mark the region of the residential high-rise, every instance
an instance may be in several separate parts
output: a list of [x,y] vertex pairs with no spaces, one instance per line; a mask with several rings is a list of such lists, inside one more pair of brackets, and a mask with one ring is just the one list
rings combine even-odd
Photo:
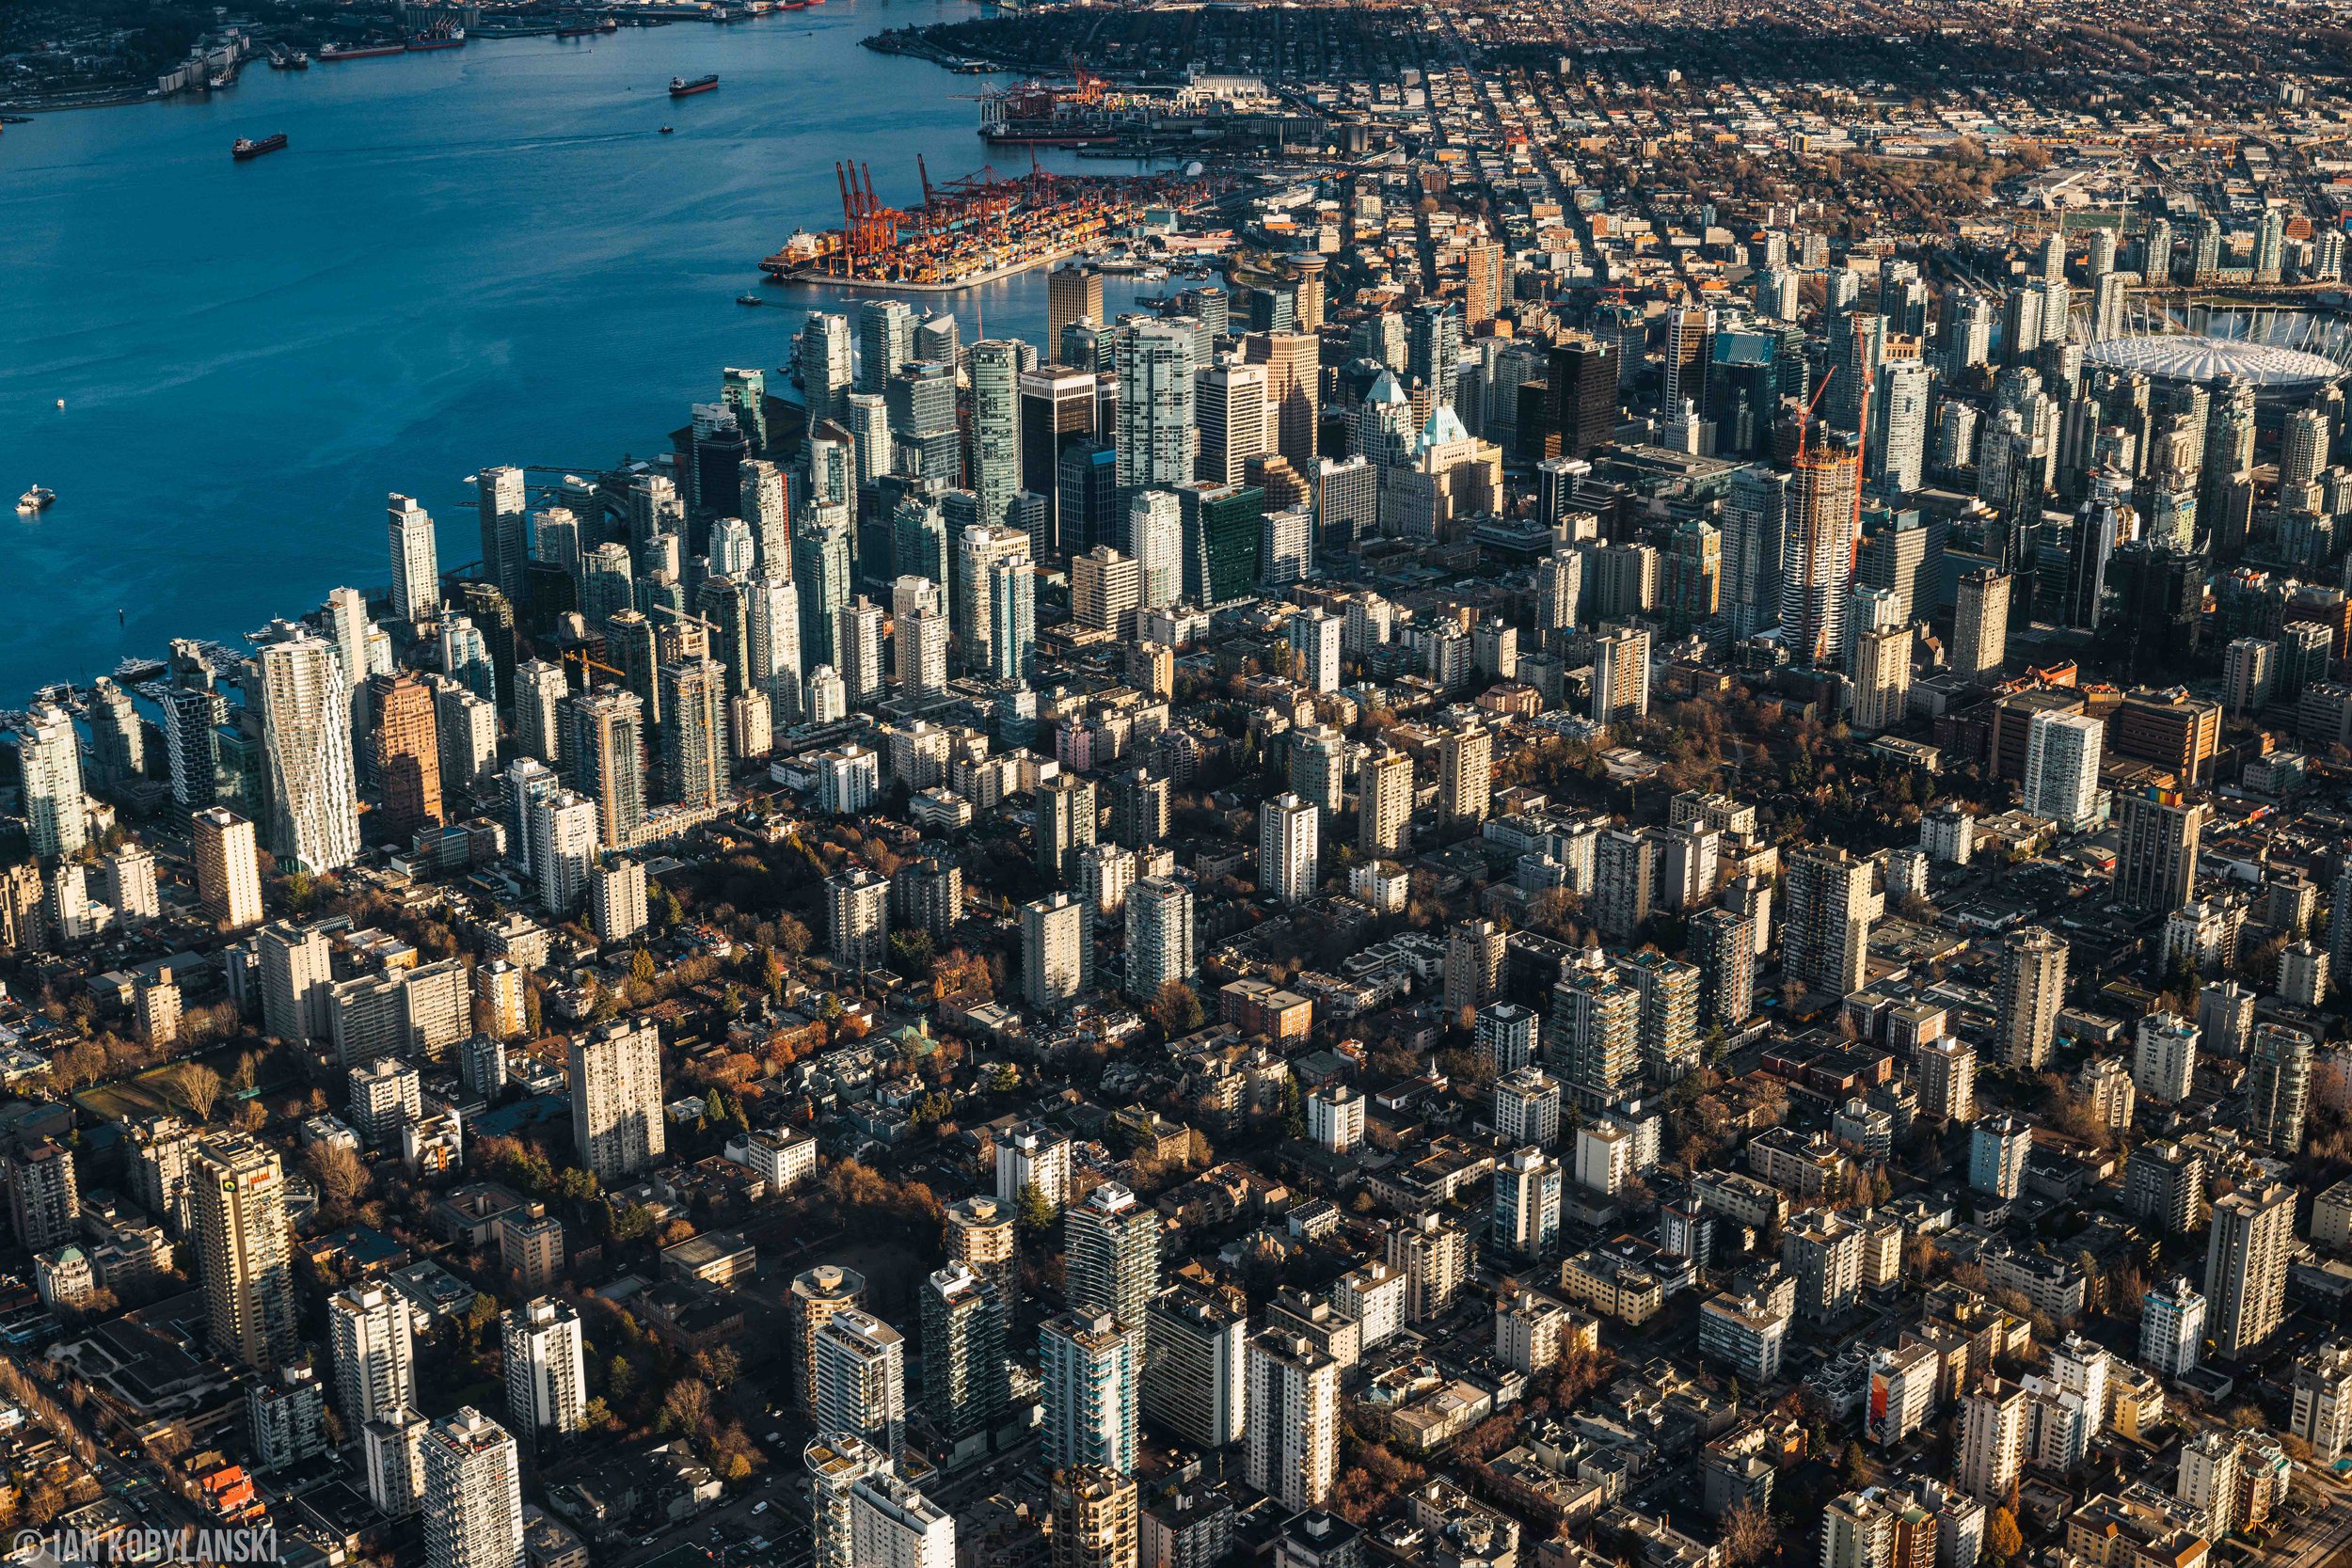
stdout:
[[1121,1475],[1133,1474],[1137,1455],[1140,1377],[1143,1360],[1140,1324],[1135,1332],[1123,1329],[1108,1312],[1066,1312],[1047,1321],[1041,1329],[1040,1343],[1044,1421],[1039,1459],[1051,1471],[1084,1464],[1102,1465]]
[[391,605],[394,618],[413,624],[430,621],[437,617],[442,604],[434,522],[421,505],[409,498],[395,494],[388,499],[388,524],[391,575]]
[[524,1559],[521,1495],[517,1449],[510,1433],[469,1405],[442,1420],[430,1423],[421,1434],[423,1529],[427,1568],[516,1568]]
[[1871,889],[1872,864],[1839,846],[1807,847],[1788,856],[1786,884],[1787,911],[1784,936],[1784,969],[1789,978],[1815,990],[1842,997],[1863,988],[1870,927],[1883,911],[1883,896]]
[[1955,1447],[1956,1481],[1960,1489],[1989,1503],[2004,1498],[2021,1472],[2025,1456],[2027,1402],[2023,1387],[1988,1375],[1979,1386],[1962,1395],[1959,1430]]
[[2310,1446],[2314,1461],[2329,1465],[2352,1447],[2352,1350],[2334,1342],[2321,1346],[2298,1358],[2295,1368],[2293,1406],[2288,1431]]
[[1843,666],[1848,645],[1848,620],[1858,523],[1857,500],[1861,452],[1858,444],[1831,432],[1809,439],[1794,461],[1786,542],[1781,622],[1784,645],[1795,664],[1835,669]]
[[608,1186],[659,1164],[667,1148],[661,1088],[658,1026],[649,1020],[616,1019],[597,1026],[570,1045],[568,1054],[575,1158]]
[[1173,323],[1148,320],[1120,328],[1114,350],[1119,387],[1116,451],[1117,482],[1123,491],[1178,485],[1194,478],[1195,401],[1193,341],[1190,333]]
[[960,1261],[929,1275],[920,1290],[925,1407],[932,1428],[952,1444],[986,1435],[1004,1420],[1010,1397],[1005,1360],[1008,1311],[995,1283]]
[[1071,589],[1073,622],[1088,629],[1116,632],[1141,602],[1140,572],[1134,559],[1107,546],[1098,546],[1073,559],[1071,564]]
[[999,1202],[1009,1206],[1019,1205],[1029,1189],[1035,1187],[1045,1203],[1057,1213],[1068,1201],[1071,1178],[1072,1146],[1069,1139],[1040,1123],[1028,1122],[1018,1125],[999,1135],[996,1142],[996,1196]]
[[509,1415],[516,1429],[543,1441],[550,1435],[560,1438],[585,1428],[588,1397],[581,1326],[578,1311],[568,1303],[543,1295],[507,1312],[501,1318],[501,1340]]
[[662,721],[660,729],[661,773],[665,800],[691,807],[715,807],[728,790],[729,773],[725,707],[726,689],[723,667],[710,658],[701,658],[663,664],[660,671]]
[[1246,1477],[1249,1485],[1294,1513],[1318,1507],[1328,1497],[1337,1478],[1340,1365],[1303,1338],[1269,1327],[1251,1339],[1248,1350],[1248,1420]]
[[2066,990],[2069,946],[2063,938],[2043,927],[2026,926],[2008,932],[2001,941],[1995,987],[1995,1040],[2007,1065],[2027,1070],[2039,1069],[2055,1042],[2057,1020]]
[[419,828],[439,825],[442,820],[440,758],[433,690],[412,673],[373,676],[369,683],[369,703],[375,725],[373,760],[381,809],[373,825],[382,841],[405,846]]
[[644,819],[644,764],[646,710],[639,694],[615,687],[606,687],[584,692],[563,705],[564,741],[562,753],[566,783],[596,805],[599,843],[606,848],[628,847],[636,842]]
[[372,1282],[352,1285],[329,1297],[326,1308],[337,1399],[347,1429],[396,1415],[414,1402],[413,1336],[407,1299],[385,1283]]
[[809,1474],[813,1568],[851,1568],[866,1560],[856,1549],[857,1494],[877,1479],[893,1474],[890,1457],[852,1433],[821,1431],[803,1449],[803,1462]]
[[1106,1311],[1141,1338],[1145,1327],[1145,1307],[1159,1290],[1161,1216],[1157,1208],[1139,1202],[1128,1188],[1115,1180],[1098,1184],[1084,1199],[1064,1210],[1065,1302],[1073,1311]]
[[206,916],[232,932],[262,923],[263,911],[254,824],[224,807],[214,806],[196,812],[190,819],[191,856],[194,863],[199,902]]
[[1492,1233],[1497,1245],[1507,1252],[1528,1259],[1548,1260],[1557,1254],[1563,1195],[1563,1175],[1559,1163],[1547,1157],[1541,1149],[1531,1147],[1518,1149],[1497,1165],[1492,1196]]
[[2150,1289],[2143,1299],[2137,1360],[2159,1378],[2175,1379],[2199,1365],[2208,1306],[2185,1277],[2177,1277],[2169,1284]]
[[1075,875],[1077,850],[1096,842],[1099,815],[1095,786],[1091,782],[1064,772],[1041,784],[1035,792],[1034,847],[1040,871],[1054,884],[1068,885]]
[[2190,1020],[2169,1012],[2144,1016],[2137,1024],[2132,1077],[2138,1094],[2157,1103],[2173,1104],[2185,1101],[2191,1094],[2201,1033]]
[[1052,1480],[1049,1568],[1137,1568],[1139,1558],[1138,1488],[1133,1480],[1100,1465],[1081,1465],[1065,1469]]
[[2246,1130],[2276,1152],[2292,1158],[2302,1153],[2302,1137],[2312,1069],[2313,1043],[2309,1035],[2282,1024],[2267,1022],[2255,1025],[2249,1043],[2247,1075],[2248,1117]]
[[826,879],[824,886],[830,949],[835,967],[850,971],[881,968],[888,959],[888,909],[889,880],[868,866],[854,864]]
[[2188,903],[2191,896],[2202,828],[2210,814],[2210,807],[2171,791],[2149,789],[2119,792],[2117,804],[2120,845],[2114,882],[2115,897],[2128,909],[2167,913]]
[[207,1306],[211,1349],[223,1357],[260,1370],[271,1370],[299,1354],[300,1341],[283,1177],[278,1155],[242,1133],[221,1133],[199,1142],[189,1173],[196,1246]]
[[850,1489],[849,1561],[859,1565],[875,1564],[897,1568],[955,1568],[957,1561],[955,1518],[886,1465],[870,1466]]
[[1190,983],[1196,974],[1193,899],[1190,885],[1171,878],[1146,878],[1130,886],[1125,910],[1124,988],[1130,998],[1148,1005],[1169,983]]
[[2054,821],[2062,832],[2079,832],[2095,826],[2102,816],[2099,771],[2106,730],[2102,721],[2084,713],[2052,712],[2036,712],[2028,722],[2023,807],[2028,813]]
[[1359,769],[1359,821],[1358,848],[1368,857],[1392,857],[1403,853],[1414,800],[1413,765],[1410,756],[1399,751],[1382,751],[1365,758]]
[[1141,1375],[1141,1395],[1146,1414],[1187,1441],[1204,1449],[1221,1449],[1240,1440],[1247,1427],[1246,1342],[1248,1337],[1248,1313],[1228,1297],[1186,1282],[1160,1291],[1147,1307],[1145,1335],[1149,1349]]
[[1450,728],[1439,737],[1438,814],[1440,823],[1458,829],[1483,822],[1491,810],[1493,784],[1493,733],[1482,724],[1472,723]]
[[1292,792],[1267,801],[1261,809],[1258,882],[1266,895],[1288,904],[1311,897],[1319,885],[1319,815],[1314,805]]
[[423,1497],[422,1440],[427,1422],[412,1408],[402,1408],[362,1424],[363,1465],[370,1498],[379,1512],[393,1519],[405,1518],[419,1512]]
[[833,1317],[862,1305],[866,1281],[859,1272],[832,1265],[820,1265],[799,1274],[792,1280],[787,1301],[790,1354],[790,1381],[796,1407],[814,1416],[818,1408],[816,1376],[818,1336]]
[[2217,1199],[2213,1205],[2203,1293],[2208,1305],[2208,1324],[2217,1355],[2234,1361],[2267,1341],[2282,1321],[2288,1266],[2294,1240],[2296,1189],[2283,1183],[2242,1187]]
[[2023,1190],[2024,1175],[2033,1144],[2031,1126],[2014,1116],[2003,1115],[1975,1124],[1970,1132],[1969,1183],[1973,1190],[2002,1200],[2015,1199]]
[[813,1418],[819,1432],[847,1432],[857,1435],[891,1456],[894,1464],[904,1454],[904,1340],[895,1328],[861,1309],[850,1307],[833,1312],[814,1337],[812,1374]]
[[73,1154],[49,1138],[40,1138],[12,1148],[6,1159],[9,1212],[16,1241],[26,1252],[42,1253],[72,1242],[80,1231],[78,1182]]
[[1063,1008],[1091,988],[1093,979],[1093,908],[1085,900],[1061,892],[1023,906],[1020,921],[1024,996],[1030,1006],[1046,1011]]
[[35,707],[15,736],[20,760],[23,809],[30,847],[35,854],[45,858],[72,856],[89,842],[88,806],[81,768],[78,739],[71,717],[60,707],[44,703]]
[[279,858],[313,874],[342,869],[359,856],[359,830],[349,725],[349,695],[341,660],[332,644],[306,634],[263,645],[255,657],[271,847]]
[[1734,1027],[1744,1022],[1755,1011],[1756,955],[1751,923],[1737,911],[1720,907],[1700,911],[1688,921],[1688,947],[1700,976],[1698,1022],[1702,1027]]

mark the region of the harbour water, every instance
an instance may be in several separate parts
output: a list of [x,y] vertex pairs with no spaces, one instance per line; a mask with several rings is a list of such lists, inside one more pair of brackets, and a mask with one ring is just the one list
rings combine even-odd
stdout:
[[[865,160],[884,202],[917,200],[917,152],[937,182],[987,162],[971,95],[992,81],[857,47],[880,28],[973,15],[970,6],[903,0],[834,0],[730,27],[687,24],[579,40],[481,40],[458,50],[245,73],[236,88],[203,100],[44,116],[0,137],[0,492],[47,484],[60,499],[36,519],[0,511],[0,709],[50,681],[84,681],[179,635],[227,639],[316,606],[331,587],[386,582],[385,495],[413,494],[437,515],[445,567],[479,555],[468,474],[501,462],[592,467],[658,451],[727,365],[783,367],[806,308],[854,309],[852,296],[764,285],[755,265],[794,230],[839,222],[835,159]],[[963,333],[1042,337],[1045,286],[1040,272],[916,304],[956,312]],[[282,131],[288,150],[234,164],[230,143]],[[669,80],[720,72],[718,91],[672,102]],[[1122,166],[1055,153],[1047,166],[1104,172]]]

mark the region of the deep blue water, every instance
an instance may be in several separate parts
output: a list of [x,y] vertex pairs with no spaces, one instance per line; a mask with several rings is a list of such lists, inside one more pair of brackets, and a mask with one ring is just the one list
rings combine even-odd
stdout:
[[[970,6],[905,0],[836,0],[732,27],[685,24],[580,40],[477,40],[464,49],[271,71],[258,65],[215,98],[48,116],[0,134],[0,709],[18,705],[39,685],[104,673],[124,653],[159,654],[175,634],[231,640],[277,616],[312,610],[331,587],[387,582],[384,496],[415,494],[439,520],[444,565],[479,555],[468,475],[489,463],[596,467],[660,451],[693,402],[714,400],[723,365],[785,365],[806,303],[846,300],[761,286],[755,265],[795,228],[838,223],[837,158],[866,160],[882,200],[912,204],[920,151],[936,182],[986,162],[970,95],[990,83],[856,46],[880,28],[974,14]],[[976,305],[990,335],[1042,335],[1042,273],[938,299],[972,340]],[[240,166],[228,155],[233,138],[282,132],[290,149]],[[58,491],[57,505],[30,522],[7,509],[34,482]],[[668,80],[717,71],[719,91],[673,103]],[[755,288],[777,304],[755,310],[734,301]]]

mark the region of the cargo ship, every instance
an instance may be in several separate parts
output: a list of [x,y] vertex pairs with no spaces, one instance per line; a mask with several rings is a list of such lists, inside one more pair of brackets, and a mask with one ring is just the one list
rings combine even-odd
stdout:
[[322,48],[317,57],[322,63],[397,55],[405,52],[405,45],[399,42],[379,43],[342,46],[331,45]]
[[405,52],[428,52],[462,47],[468,40],[464,28],[453,28],[448,32],[411,37],[403,46]]
[[689,80],[682,77],[673,77],[668,89],[669,95],[674,99],[714,90],[719,84],[719,77],[715,72]]
[[232,145],[232,158],[236,161],[247,161],[288,146],[288,136],[283,132],[257,139],[239,137]]
[[572,38],[589,36],[617,31],[618,23],[612,19],[607,18],[600,21],[557,27],[555,36],[559,38]]

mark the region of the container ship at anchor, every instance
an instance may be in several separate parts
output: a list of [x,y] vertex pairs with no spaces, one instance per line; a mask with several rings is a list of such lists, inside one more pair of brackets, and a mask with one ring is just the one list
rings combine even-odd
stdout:
[[691,79],[673,77],[668,89],[669,96],[674,99],[686,97],[715,90],[719,83],[718,75],[713,73]]

